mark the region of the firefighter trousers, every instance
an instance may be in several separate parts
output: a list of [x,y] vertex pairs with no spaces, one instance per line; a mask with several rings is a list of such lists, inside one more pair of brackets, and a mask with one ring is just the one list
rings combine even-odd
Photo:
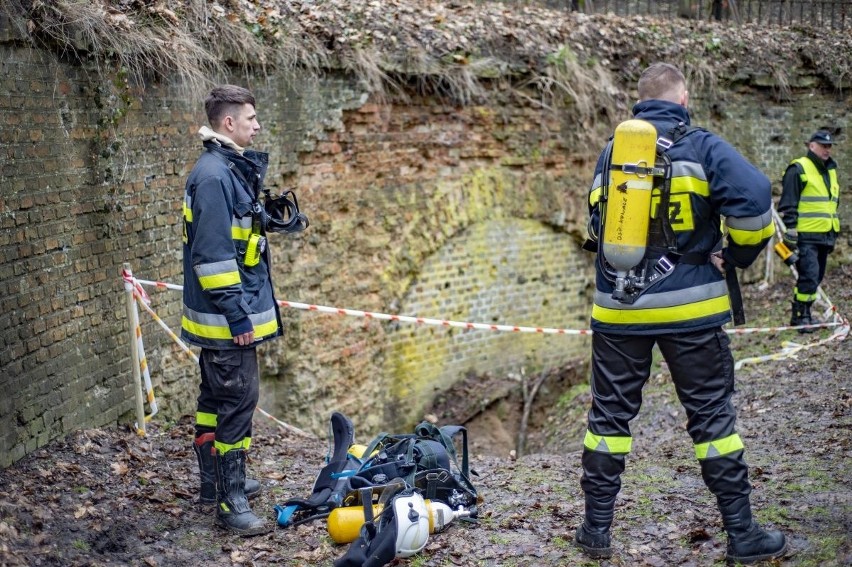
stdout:
[[197,433],[215,430],[216,442],[230,446],[239,445],[247,449],[243,444],[251,439],[253,415],[259,398],[259,374],[256,348],[222,350],[202,349],[199,360],[201,376],[200,391],[197,401]]
[[705,483],[721,503],[748,495],[751,491],[740,439],[735,432],[736,413],[731,399],[734,392],[734,365],[727,334],[719,327],[695,332],[644,336],[607,334],[596,331],[592,337],[592,405],[588,415],[588,431],[584,444],[582,485],[587,500],[587,519],[597,513],[604,528],[621,485],[620,478],[631,443],[629,423],[639,412],[642,400],[642,390],[650,375],[653,346],[657,344],[669,368],[676,391],[687,417],[687,430],[693,441]]

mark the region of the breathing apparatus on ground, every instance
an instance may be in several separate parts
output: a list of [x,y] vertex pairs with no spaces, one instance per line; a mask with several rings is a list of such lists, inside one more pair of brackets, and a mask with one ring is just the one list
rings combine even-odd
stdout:
[[[387,498],[382,503],[376,502],[361,503],[361,505],[349,505],[336,508],[331,511],[327,519],[327,529],[332,540],[336,543],[340,544],[353,542],[358,538],[363,524],[367,521],[367,517],[371,512],[373,517],[378,517],[382,512],[386,503]],[[470,517],[472,512],[461,506],[457,509],[437,500],[424,499],[425,506],[428,513],[428,533],[432,534],[441,532],[448,528],[451,523],[457,519]],[[363,509],[365,505],[371,507],[371,511]]]
[[415,555],[425,547],[430,533],[430,513],[423,497],[415,488],[407,487],[402,479],[394,479],[384,487],[378,507],[380,511],[375,518],[372,514],[373,509],[368,499],[363,509],[368,518],[359,529],[359,535],[344,555],[334,562],[334,567],[378,567],[388,564],[396,558],[406,558]]
[[344,415],[334,411],[331,416],[329,453],[308,498],[292,498],[274,507],[280,527],[295,526],[318,519],[327,519],[328,532],[334,543],[351,543],[346,553],[334,563],[335,567],[380,567],[400,557],[408,557],[422,551],[430,535],[444,530],[456,521],[475,521],[480,498],[470,478],[477,473],[470,468],[466,427],[456,425],[438,426],[427,421],[420,422],[411,433],[378,433],[368,444],[355,443],[353,423]]

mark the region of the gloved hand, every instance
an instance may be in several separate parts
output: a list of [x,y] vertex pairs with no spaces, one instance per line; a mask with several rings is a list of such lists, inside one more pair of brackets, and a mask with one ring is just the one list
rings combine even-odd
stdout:
[[783,237],[783,241],[786,246],[792,251],[797,250],[797,229],[789,229],[785,231]]
[[723,276],[726,275],[726,271],[727,267],[721,251],[710,254],[710,262]]

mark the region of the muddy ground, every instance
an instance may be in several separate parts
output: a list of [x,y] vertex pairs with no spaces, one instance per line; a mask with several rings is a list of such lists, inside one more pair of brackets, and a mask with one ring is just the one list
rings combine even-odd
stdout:
[[[346,550],[331,543],[322,521],[253,538],[234,537],[214,526],[212,512],[196,503],[196,467],[190,447],[191,421],[188,416],[176,423],[155,422],[144,439],[122,427],[83,431],[53,443],[0,472],[0,565],[226,565],[329,565]],[[788,533],[790,552],[776,565],[852,565],[852,437],[852,390],[849,379],[852,355],[849,340],[818,345],[800,352],[796,358],[744,365],[738,372],[739,431],[745,442],[754,490],[752,499],[759,522]],[[528,566],[595,565],[572,547],[572,536],[583,512],[579,466],[584,414],[589,400],[588,386],[569,377],[586,375],[577,365],[544,381],[530,417],[528,453],[513,460],[508,453],[515,440],[522,398],[508,377],[494,379],[509,386],[509,393],[476,416],[469,416],[475,477],[482,499],[478,523],[454,523],[446,532],[433,535],[422,553],[397,565],[426,566]],[[617,507],[613,558],[601,565],[715,565],[724,563],[725,539],[714,503],[702,484],[680,408],[663,365],[647,385],[643,410],[633,429],[635,440]],[[266,487],[253,508],[273,522],[273,506],[291,497],[307,495],[327,450],[326,439],[303,440],[258,415],[250,468]],[[770,287],[745,286],[749,326],[779,326],[786,322],[790,281],[783,279]],[[830,336],[827,328],[813,335],[779,331],[732,336],[736,360],[779,352],[784,341],[813,342]],[[852,266],[833,267],[826,280],[826,289],[843,315],[852,315]],[[452,416],[437,408],[443,423]]]

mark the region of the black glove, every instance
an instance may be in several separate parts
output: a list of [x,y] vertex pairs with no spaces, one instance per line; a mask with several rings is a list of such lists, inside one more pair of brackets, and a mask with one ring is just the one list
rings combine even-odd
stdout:
[[784,232],[782,240],[784,244],[787,246],[790,251],[797,251],[797,229],[789,229]]

